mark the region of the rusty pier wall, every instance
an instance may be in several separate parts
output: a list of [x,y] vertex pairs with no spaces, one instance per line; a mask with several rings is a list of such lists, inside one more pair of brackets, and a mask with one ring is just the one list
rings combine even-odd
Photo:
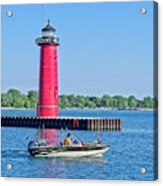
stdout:
[[53,129],[60,129],[79,130],[83,130],[98,131],[96,130],[105,131],[120,131],[122,128],[122,121],[119,119],[99,118],[64,118],[60,117],[56,118],[50,118],[30,117],[22,117],[6,116],[2,116],[1,119],[1,126],[4,127],[17,127],[36,128],[40,128],[38,127]]

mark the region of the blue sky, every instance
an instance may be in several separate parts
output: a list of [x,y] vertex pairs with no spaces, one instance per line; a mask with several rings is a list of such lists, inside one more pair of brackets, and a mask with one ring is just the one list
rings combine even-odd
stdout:
[[[35,43],[35,38],[41,36],[41,29],[47,24],[47,19],[51,19],[51,23],[56,29],[56,33],[60,39],[60,43],[58,55],[59,57],[59,94],[103,95],[104,94],[117,95],[122,95],[126,96],[131,95],[141,98],[145,96],[153,94],[153,6],[152,2],[119,2],[115,3],[79,3],[39,5],[8,5],[2,7],[2,92],[6,91],[10,88],[16,88],[26,93],[29,89],[38,89],[39,71],[39,48]],[[10,10],[14,13],[12,17],[6,17],[6,10]],[[140,14],[140,8],[144,7],[148,10],[146,14]]]

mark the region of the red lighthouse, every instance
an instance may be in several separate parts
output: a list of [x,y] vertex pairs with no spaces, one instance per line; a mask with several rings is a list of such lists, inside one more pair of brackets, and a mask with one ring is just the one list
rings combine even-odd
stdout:
[[48,19],[48,23],[42,30],[42,37],[37,38],[36,41],[37,45],[41,47],[40,64],[40,69],[39,90],[39,96],[37,112],[37,116],[40,117],[57,117],[58,115],[58,69],[57,48],[58,44],[59,46],[59,41],[58,37],[56,37],[55,33],[55,29],[50,25],[50,21]]

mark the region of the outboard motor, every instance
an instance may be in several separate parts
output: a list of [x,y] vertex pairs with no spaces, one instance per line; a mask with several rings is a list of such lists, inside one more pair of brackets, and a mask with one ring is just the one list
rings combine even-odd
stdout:
[[38,147],[38,145],[37,141],[30,141],[28,145],[28,151],[33,157],[35,155],[35,151],[33,149],[36,147]]

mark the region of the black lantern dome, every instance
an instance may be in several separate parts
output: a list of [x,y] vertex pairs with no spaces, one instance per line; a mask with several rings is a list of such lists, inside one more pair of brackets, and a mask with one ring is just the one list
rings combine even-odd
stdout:
[[50,24],[50,20],[48,18],[48,23],[42,30],[42,32],[52,31],[55,32],[56,31],[55,28],[53,28]]

